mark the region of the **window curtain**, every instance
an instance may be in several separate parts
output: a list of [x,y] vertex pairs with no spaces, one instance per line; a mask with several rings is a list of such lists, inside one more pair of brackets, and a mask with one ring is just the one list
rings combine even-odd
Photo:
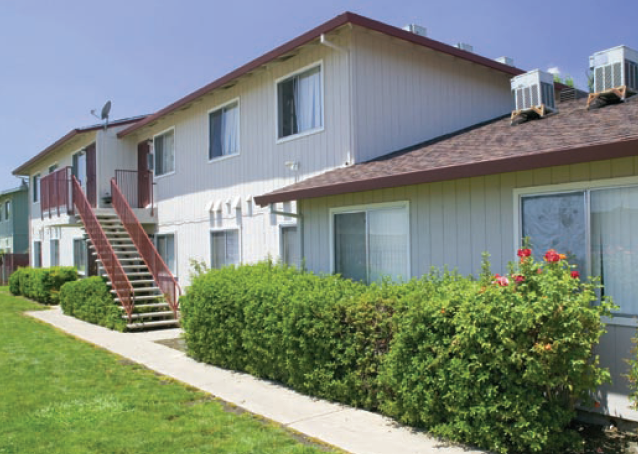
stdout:
[[300,255],[299,238],[297,227],[291,227],[282,227],[282,260],[287,264],[299,267],[301,263]]
[[320,67],[316,67],[298,76],[297,82],[294,86],[294,98],[295,110],[297,117],[298,132],[320,128],[322,125],[322,107],[321,84],[321,78]]
[[228,231],[212,232],[212,268],[220,268],[227,265],[235,264],[239,264],[239,232],[235,230],[230,230]]
[[368,213],[369,227],[369,282],[380,281],[385,275],[395,280],[408,280],[408,220],[407,211],[403,208],[373,210]]
[[334,216],[335,265],[335,272],[340,274],[344,277],[359,281],[367,282],[367,265],[368,261],[367,256],[366,231],[366,212],[359,212],[357,213],[350,213],[338,214]]
[[164,173],[168,173],[174,171],[174,134],[172,131],[167,133],[163,137],[163,158],[164,162],[163,165]]
[[221,120],[222,123],[221,128],[223,136],[222,137],[222,155],[230,155],[238,152],[239,126],[239,110],[236,103],[224,109]]
[[634,315],[638,315],[638,280],[635,275],[638,267],[638,187],[593,190],[590,197],[591,209],[591,253],[592,275],[600,276],[603,286],[602,295],[612,296],[614,303],[620,307],[618,313]]
[[523,237],[530,237],[531,245],[536,260],[542,261],[546,251],[552,249],[567,255],[570,262],[577,265],[577,269],[584,274],[587,270],[586,266],[587,262],[585,196],[584,192],[576,192],[572,193],[528,197],[522,198],[522,231]]
[[225,265],[226,248],[226,244],[224,232],[212,232],[212,268],[220,268]]

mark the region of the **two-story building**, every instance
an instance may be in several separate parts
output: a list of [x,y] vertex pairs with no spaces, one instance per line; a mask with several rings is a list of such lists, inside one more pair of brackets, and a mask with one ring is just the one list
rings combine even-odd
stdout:
[[331,170],[370,160],[391,151],[503,115],[512,109],[509,78],[523,71],[504,64],[355,14],[345,13],[288,42],[118,133],[118,137],[138,143],[138,149],[153,148],[155,200],[158,220],[156,238],[171,251],[179,281],[187,286],[192,259],[214,267],[236,263],[250,263],[270,257],[299,264],[301,240],[294,201],[273,208],[256,206],[253,197]]

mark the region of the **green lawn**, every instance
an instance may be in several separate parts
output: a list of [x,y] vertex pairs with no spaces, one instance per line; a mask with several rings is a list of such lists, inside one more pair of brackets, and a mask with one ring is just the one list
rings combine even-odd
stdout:
[[265,422],[250,415],[232,411],[206,394],[186,387],[90,345],[72,338],[46,325],[21,315],[22,311],[39,309],[40,305],[8,295],[6,287],[0,289],[0,453],[201,453],[316,453],[325,451],[321,446],[302,442],[290,432],[272,423]]

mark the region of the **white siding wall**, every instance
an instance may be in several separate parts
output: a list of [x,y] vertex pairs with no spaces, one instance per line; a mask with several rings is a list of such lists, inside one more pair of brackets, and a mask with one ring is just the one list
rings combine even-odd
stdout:
[[354,81],[354,121],[356,161],[361,162],[512,112],[513,104],[510,88],[510,76],[490,69],[419,46],[360,28],[355,28],[353,61]]
[[[448,265],[455,267],[463,274],[478,273],[480,269],[481,252],[490,252],[494,272],[502,273],[507,271],[507,262],[516,259],[515,230],[514,189],[574,182],[582,182],[608,179],[613,185],[613,178],[638,176],[638,157],[619,159],[458,180],[304,200],[300,205],[303,218],[304,255],[308,269],[318,273],[331,272],[330,255],[330,208],[376,203],[408,200],[410,204],[411,268],[413,277],[429,272],[430,267]],[[624,375],[629,371],[624,359],[630,357],[632,348],[631,338],[636,335],[636,321],[619,319],[611,322],[599,348],[601,364],[611,370],[615,384],[603,388],[603,411],[609,414],[638,421],[638,412],[630,409],[628,399],[628,383]]]
[[[263,194],[341,165],[346,161],[350,151],[348,61],[346,54],[320,45],[311,45],[301,49],[298,55],[284,62],[275,63],[239,80],[237,84],[227,89],[220,89],[187,107],[142,130],[129,140],[135,143],[148,139],[174,126],[176,173],[155,178],[155,199],[158,216],[158,233],[175,233],[178,276],[183,287],[189,284],[190,260],[203,261],[210,266],[210,229],[241,228],[242,262],[254,262],[270,256],[276,260],[279,255],[279,224],[283,220],[269,214],[268,210],[246,202],[247,197]],[[276,117],[276,80],[299,69],[320,61],[323,65],[324,93],[324,131],[277,144]],[[208,111],[239,97],[240,111],[240,155],[210,162],[208,158]],[[232,201],[241,196],[241,210],[230,209],[224,202],[222,213],[210,213],[205,209],[212,200]],[[341,46],[348,46],[348,36],[331,35],[330,40]],[[287,161],[299,161],[299,169],[296,173],[283,165]]]
[[122,140],[117,138],[117,133],[130,125],[122,126],[112,127],[105,131],[100,129],[97,134],[96,164],[97,170],[97,199],[98,207],[103,207],[102,197],[111,192],[111,180],[115,175],[115,170],[137,170],[137,145],[134,141],[126,139]]

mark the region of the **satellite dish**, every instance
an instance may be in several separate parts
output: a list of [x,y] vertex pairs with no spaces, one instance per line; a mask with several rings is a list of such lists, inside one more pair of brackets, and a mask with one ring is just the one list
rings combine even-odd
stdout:
[[108,120],[109,115],[111,108],[111,102],[110,100],[106,102],[101,111],[101,119],[104,120]]

